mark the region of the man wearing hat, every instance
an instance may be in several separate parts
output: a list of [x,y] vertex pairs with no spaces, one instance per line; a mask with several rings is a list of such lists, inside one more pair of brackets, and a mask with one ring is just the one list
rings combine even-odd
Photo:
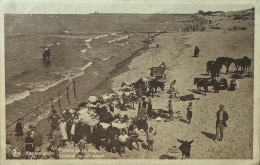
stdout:
[[195,45],[194,53],[194,57],[199,57],[199,53],[200,49],[196,46]]
[[225,106],[221,105],[220,104],[219,109],[217,112],[216,128],[216,137],[215,141],[221,141],[223,140],[223,136],[225,127],[227,127],[226,121],[228,120],[228,115],[226,111],[225,112],[224,107]]

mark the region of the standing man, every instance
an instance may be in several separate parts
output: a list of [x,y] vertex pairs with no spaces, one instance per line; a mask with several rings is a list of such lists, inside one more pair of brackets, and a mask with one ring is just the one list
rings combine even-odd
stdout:
[[34,132],[33,137],[35,150],[36,152],[40,152],[41,150],[42,142],[42,138],[41,134],[37,131],[37,127],[34,127],[33,130]]
[[199,57],[199,53],[200,49],[196,46],[195,45],[194,53],[194,57]]
[[60,120],[60,116],[58,114],[57,116],[57,111],[53,109],[52,111],[52,115],[47,118],[49,119],[47,119],[50,124],[51,122],[51,129],[54,129],[58,127],[59,125],[58,121]]
[[228,120],[228,115],[226,111],[224,111],[224,107],[225,106],[221,105],[220,104],[219,109],[217,112],[216,128],[216,137],[215,141],[219,141],[217,140],[221,141],[223,140],[223,136],[225,127],[227,127],[226,121]]

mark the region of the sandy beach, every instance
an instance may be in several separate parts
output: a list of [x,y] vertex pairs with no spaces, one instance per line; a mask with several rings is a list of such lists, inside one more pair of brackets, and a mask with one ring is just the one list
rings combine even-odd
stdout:
[[[253,153],[253,90],[254,78],[238,79],[240,88],[235,91],[221,90],[220,93],[214,93],[213,87],[209,87],[210,92],[206,96],[190,92],[196,88],[193,79],[196,77],[205,77],[207,61],[214,60],[218,57],[242,58],[243,56],[247,56],[253,60],[254,56],[254,24],[253,20],[246,20],[242,21],[229,19],[227,15],[206,16],[196,15],[204,19],[211,20],[221,28],[219,29],[210,29],[207,25],[205,31],[195,31],[189,32],[181,31],[177,32],[161,33],[154,38],[154,42],[150,45],[148,50],[143,49],[140,45],[141,37],[135,42],[129,43],[136,46],[132,46],[130,50],[132,54],[126,59],[120,58],[113,62],[117,67],[110,64],[106,64],[101,68],[91,67],[92,71],[98,70],[103,73],[102,78],[95,79],[95,72],[91,72],[75,79],[79,89],[87,89],[83,91],[78,91],[78,97],[70,107],[75,107],[79,103],[83,101],[90,95],[100,95],[112,89],[118,88],[124,82],[132,82],[136,81],[142,77],[147,77],[151,74],[149,68],[160,65],[164,61],[167,67],[165,72],[167,77],[164,91],[159,91],[159,96],[155,96],[152,100],[154,109],[163,109],[167,110],[167,104],[169,95],[165,92],[169,90],[170,83],[176,79],[176,86],[179,92],[178,96],[182,96],[192,94],[199,99],[193,101],[193,117],[190,124],[185,123],[183,120],[175,119],[169,122],[160,122],[153,120],[148,121],[149,126],[156,127],[157,134],[155,137],[154,152],[151,152],[141,148],[140,151],[134,150],[127,150],[127,156],[121,158],[118,154],[106,152],[103,148],[97,153],[104,155],[104,159],[157,159],[163,154],[165,154],[170,147],[175,146],[179,147],[180,144],[177,139],[193,141],[191,149],[191,159],[252,159]],[[221,142],[214,142],[216,130],[215,126],[216,122],[216,113],[220,104],[224,105],[229,117],[224,135],[224,140]],[[180,111],[181,116],[186,120],[186,109],[189,101],[173,101],[173,112]],[[36,125],[43,135],[44,147],[47,146],[47,137],[44,135],[50,130],[50,125],[45,118]],[[193,58],[194,45],[200,47],[200,54],[199,58]],[[220,78],[226,78],[230,82],[230,74],[224,74],[226,67],[222,67]],[[238,25],[247,27],[247,30],[226,30]],[[93,81],[86,88],[84,81],[91,76]],[[232,63],[229,71],[235,71],[235,67]],[[89,149],[95,150],[93,146],[89,143]],[[145,140],[143,133],[140,138]],[[87,90],[93,88],[96,84],[100,84],[91,90]],[[71,143],[66,148],[73,147]],[[155,45],[160,44],[159,49]],[[129,110],[130,114],[135,110]]]

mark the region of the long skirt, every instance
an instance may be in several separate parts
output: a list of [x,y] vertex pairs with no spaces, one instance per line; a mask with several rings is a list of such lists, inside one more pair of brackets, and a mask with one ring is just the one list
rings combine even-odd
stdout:
[[62,136],[62,140],[67,140],[68,139],[66,129],[66,123],[64,122],[65,123],[60,123],[60,132]]

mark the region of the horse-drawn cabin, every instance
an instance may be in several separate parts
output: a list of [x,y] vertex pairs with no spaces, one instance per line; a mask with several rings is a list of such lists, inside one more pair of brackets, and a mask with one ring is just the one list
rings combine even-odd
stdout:
[[160,67],[153,67],[149,69],[151,70],[150,75],[151,77],[155,77],[155,79],[163,79],[165,75],[164,74],[165,69],[166,71],[166,67],[158,66]]

